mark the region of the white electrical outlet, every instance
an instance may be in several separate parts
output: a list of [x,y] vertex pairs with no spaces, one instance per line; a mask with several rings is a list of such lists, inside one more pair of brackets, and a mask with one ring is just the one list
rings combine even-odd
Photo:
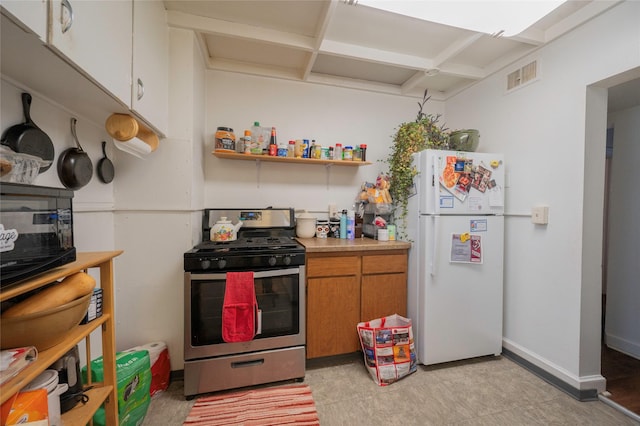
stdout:
[[548,224],[548,220],[549,206],[536,206],[532,208],[531,221],[535,224],[541,224],[545,225]]

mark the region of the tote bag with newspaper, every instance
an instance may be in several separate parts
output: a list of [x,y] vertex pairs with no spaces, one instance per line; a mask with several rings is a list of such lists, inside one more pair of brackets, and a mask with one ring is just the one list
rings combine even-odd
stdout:
[[417,361],[412,330],[411,320],[395,314],[385,317],[357,324],[357,329],[364,357],[365,364],[374,381],[381,386],[386,386],[416,371],[417,367]]

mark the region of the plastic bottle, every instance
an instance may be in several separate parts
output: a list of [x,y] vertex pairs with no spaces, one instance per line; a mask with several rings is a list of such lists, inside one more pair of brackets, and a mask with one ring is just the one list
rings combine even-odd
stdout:
[[255,121],[253,126],[251,127],[252,141],[251,145],[253,154],[262,154],[263,147],[264,149],[268,141],[264,140],[263,132],[259,122]]
[[271,130],[271,134],[269,144],[269,151],[268,149],[269,156],[277,156],[278,144],[277,146],[276,128],[272,126]]
[[341,160],[343,159],[342,148],[342,144],[340,143],[336,143],[334,151],[334,160]]
[[347,237],[347,210],[342,210],[341,216],[340,219],[340,238],[342,239],[346,239]]
[[295,140],[290,140],[288,143],[287,157],[291,158],[295,157]]
[[347,213],[347,239],[352,240],[356,239],[355,238],[355,211],[350,209]]
[[252,138],[251,131],[249,130],[245,130],[244,133],[244,153],[246,154],[250,154],[251,152]]

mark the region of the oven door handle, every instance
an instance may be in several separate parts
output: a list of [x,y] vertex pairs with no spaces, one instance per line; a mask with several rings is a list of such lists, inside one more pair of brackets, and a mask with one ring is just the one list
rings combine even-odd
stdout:
[[254,271],[254,278],[261,278],[281,276],[290,275],[294,275],[299,274],[300,271],[299,268],[284,268],[282,269],[262,271]]
[[262,310],[258,308],[260,307],[256,304],[255,309],[256,312],[255,317],[255,331],[254,335],[257,335],[261,334],[262,330]]

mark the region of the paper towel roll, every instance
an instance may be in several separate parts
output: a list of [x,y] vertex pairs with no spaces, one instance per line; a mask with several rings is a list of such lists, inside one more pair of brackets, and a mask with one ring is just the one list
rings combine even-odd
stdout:
[[116,148],[140,158],[144,158],[153,151],[152,147],[144,141],[136,137],[135,137],[126,141],[121,141],[114,139],[113,141]]

